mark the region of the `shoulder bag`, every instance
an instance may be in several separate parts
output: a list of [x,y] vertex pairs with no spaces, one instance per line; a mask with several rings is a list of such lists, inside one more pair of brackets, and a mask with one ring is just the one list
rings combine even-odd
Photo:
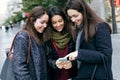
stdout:
[[30,55],[30,36],[28,32],[24,30],[22,30],[18,32],[13,39],[10,49],[6,54],[7,54],[7,57],[3,65],[0,77],[1,80],[15,80],[15,76],[13,71],[12,64],[13,56],[12,51],[14,44],[15,39],[19,32],[26,32],[28,35],[28,49],[27,62],[26,60],[27,64],[29,63]]

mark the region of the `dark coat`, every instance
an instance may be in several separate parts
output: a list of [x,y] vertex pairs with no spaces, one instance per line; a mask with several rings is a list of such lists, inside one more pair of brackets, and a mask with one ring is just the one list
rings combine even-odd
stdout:
[[26,32],[20,32],[17,36],[14,43],[13,61],[13,66],[16,79],[17,80],[47,80],[47,75],[46,60],[44,47],[45,46],[41,45],[38,46],[32,36],[31,35],[30,42],[30,60],[28,64],[26,62],[28,51],[28,36]]
[[[84,78],[82,79],[88,78],[90,79],[93,73],[95,65],[97,64],[97,70],[96,68],[94,79],[97,80],[105,80],[103,79],[107,80],[106,79],[108,75],[108,80],[112,80],[112,72],[111,68],[112,54],[112,48],[111,37],[110,32],[107,25],[105,23],[101,23],[97,25],[97,31],[95,36],[86,43],[84,39],[84,34],[82,34],[81,38],[80,42],[81,40],[81,44],[80,47],[78,51],[78,57],[77,57],[80,62],[81,60],[81,64],[78,70],[78,78]],[[103,63],[103,59],[104,60],[106,68],[106,70]]]
[[[53,45],[52,44],[51,40],[50,40],[46,42],[46,45],[48,49],[47,59],[48,63],[48,68],[49,76],[49,80],[58,80],[59,72],[60,68],[59,70],[55,64],[56,61],[59,57]],[[77,74],[77,62],[76,61],[72,61],[72,68],[70,70],[70,75],[72,78],[76,76]],[[74,44],[73,40],[70,40],[68,44],[68,54],[73,51],[75,50],[75,42]]]

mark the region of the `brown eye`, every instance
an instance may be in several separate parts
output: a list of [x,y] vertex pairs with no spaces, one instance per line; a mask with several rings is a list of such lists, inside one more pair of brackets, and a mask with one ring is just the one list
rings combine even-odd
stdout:
[[52,22],[52,24],[56,24],[56,22]]

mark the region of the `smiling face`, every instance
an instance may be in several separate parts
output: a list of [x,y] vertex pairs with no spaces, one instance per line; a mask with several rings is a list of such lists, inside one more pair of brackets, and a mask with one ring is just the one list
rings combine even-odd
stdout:
[[52,24],[53,28],[59,32],[61,32],[63,30],[64,26],[64,19],[59,15],[54,15],[51,19]]
[[47,14],[42,15],[39,19],[38,17],[34,23],[34,26],[37,32],[38,31],[39,33],[43,33],[44,30],[47,26],[48,20],[49,18]]
[[80,25],[82,23],[83,19],[83,15],[79,12],[76,10],[72,9],[68,9],[67,12],[67,13],[71,20],[73,22],[77,25]]

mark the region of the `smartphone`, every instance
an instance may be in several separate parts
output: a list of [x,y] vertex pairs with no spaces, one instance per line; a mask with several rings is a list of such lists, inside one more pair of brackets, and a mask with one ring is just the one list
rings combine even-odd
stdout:
[[63,62],[67,62],[68,60],[68,58],[66,57],[62,57],[64,58],[59,58],[59,61]]

